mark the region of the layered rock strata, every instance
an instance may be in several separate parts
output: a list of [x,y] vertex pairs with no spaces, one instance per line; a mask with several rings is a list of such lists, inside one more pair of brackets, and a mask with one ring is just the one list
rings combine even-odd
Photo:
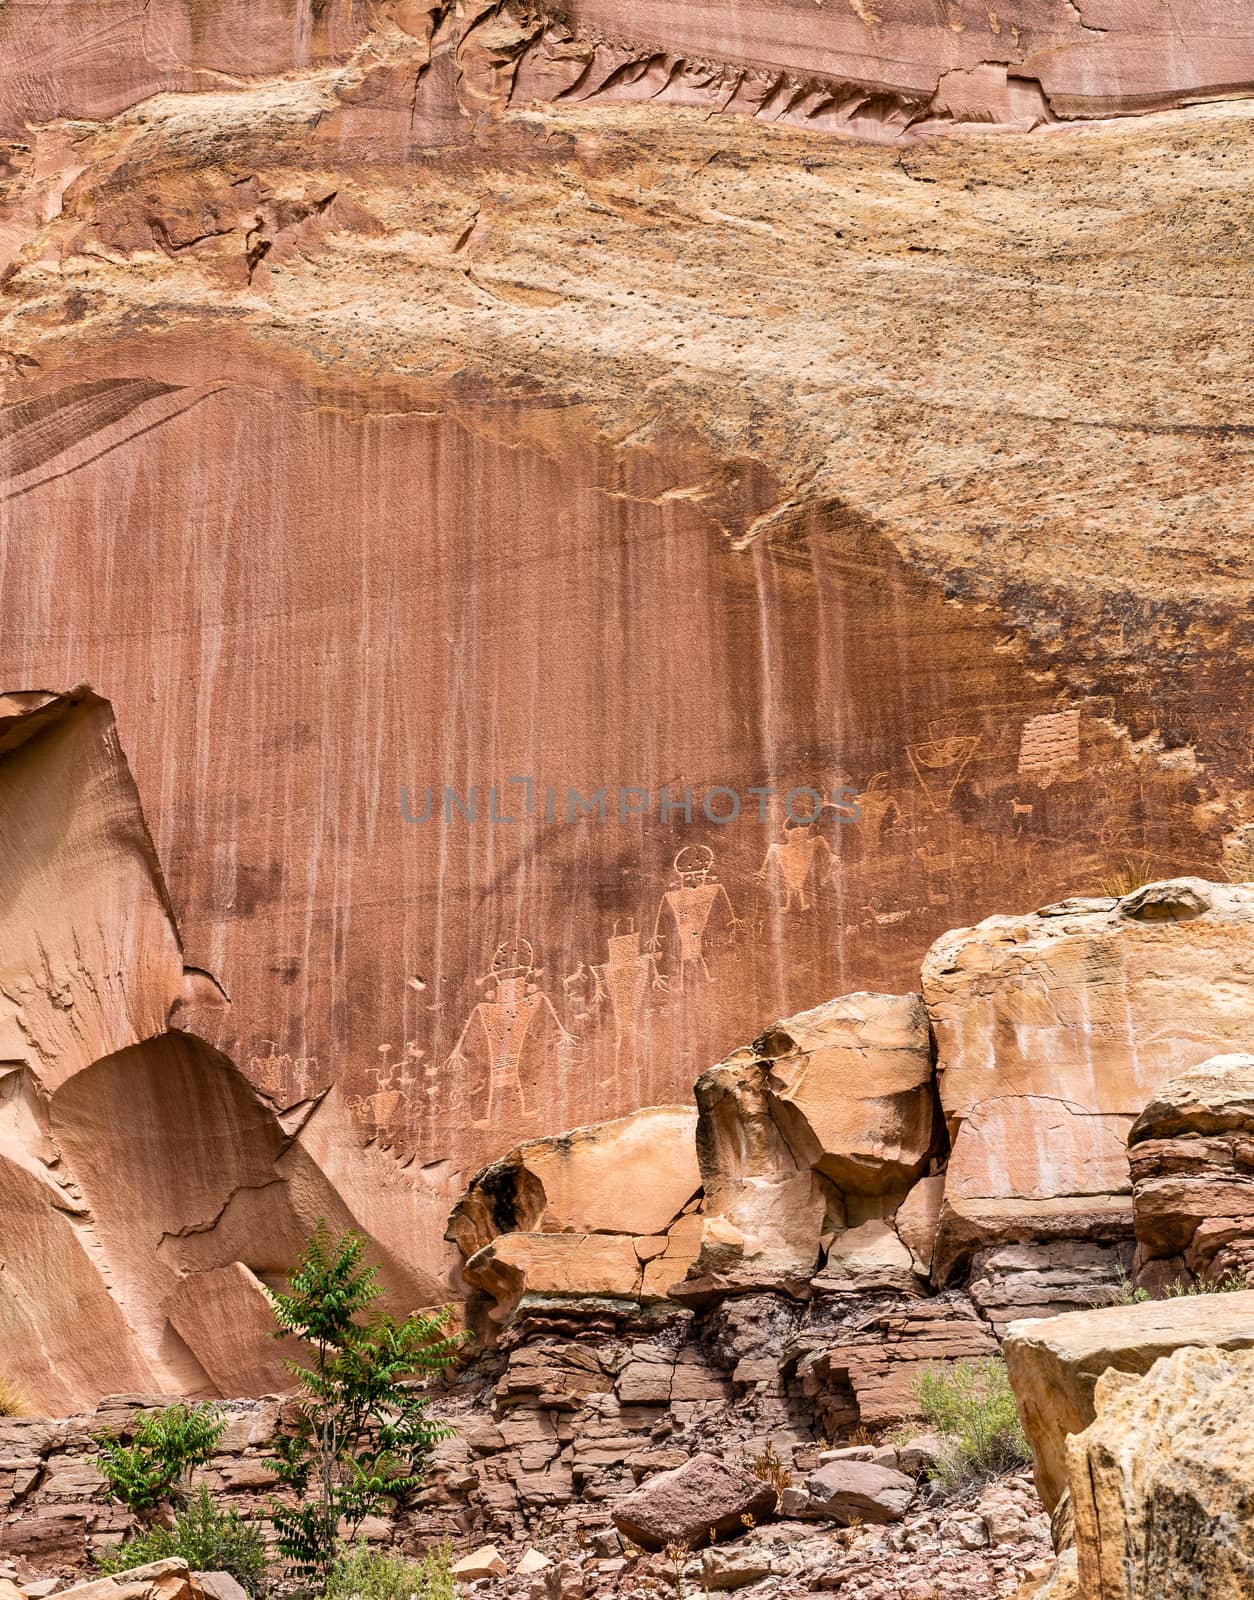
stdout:
[[1191,1276],[1213,1281],[1238,1276],[1254,1281],[1254,1057],[1238,1054],[1214,1057],[1165,1084],[1133,1124],[1129,1137],[1139,1282],[1155,1287]]

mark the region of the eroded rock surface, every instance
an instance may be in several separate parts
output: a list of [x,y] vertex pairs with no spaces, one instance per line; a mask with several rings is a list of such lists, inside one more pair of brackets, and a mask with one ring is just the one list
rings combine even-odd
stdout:
[[439,1246],[427,1272],[410,1235],[424,1223],[422,1190],[412,1186],[397,1214],[401,1177],[369,1183],[369,1156],[354,1149],[356,1172],[337,1184],[342,1135],[323,1130],[340,1108],[322,1101],[277,1108],[219,1051],[176,1025],[191,1002],[229,1004],[211,975],[185,967],[165,884],[108,704],[86,689],[63,695],[23,693],[0,700],[0,990],[0,1192],[7,1216],[0,1295],[8,1377],[29,1403],[63,1411],[123,1387],[200,1394],[256,1392],[286,1381],[267,1338],[266,1284],[281,1281],[318,1217],[372,1233],[389,1288],[410,1306],[443,1298]]
[[1144,1374],[1161,1358],[1183,1348],[1200,1346],[1221,1351],[1254,1349],[1254,1295],[1253,1291],[1168,1299],[1012,1324],[1003,1348],[1023,1422],[1034,1451],[1036,1485],[1047,1508],[1053,1510],[1066,1484],[1066,1437],[1083,1432],[1095,1418],[1095,1390],[1104,1372]]
[[924,962],[923,989],[937,1039],[939,1089],[953,1145],[947,1171],[935,1269],[941,1277],[965,1264],[980,1244],[1058,1239],[1092,1243],[1131,1237],[1132,1197],[1127,1142],[1133,1122],[1151,1097],[1179,1072],[1246,1039],[1254,1002],[1254,888],[1185,879],[1147,885],[1118,900],[1072,900],[1022,918],[1001,916],[946,935],[933,946]]
[[1166,1083],[1134,1123],[1128,1135],[1138,1252],[1138,1280],[1159,1286],[1185,1274],[1220,1280],[1235,1274],[1254,1283],[1254,1057],[1246,1054],[1215,1056]]
[[1074,1516],[1078,1580],[1085,1600],[1155,1600],[1174,1595],[1204,1595],[1207,1600],[1245,1600],[1254,1586],[1254,1494],[1249,1419],[1254,1400],[1254,1350],[1187,1348],[1160,1359],[1141,1377],[1111,1371],[1098,1380],[1095,1396],[1096,1417],[1086,1430],[1067,1441],[1067,1464]]

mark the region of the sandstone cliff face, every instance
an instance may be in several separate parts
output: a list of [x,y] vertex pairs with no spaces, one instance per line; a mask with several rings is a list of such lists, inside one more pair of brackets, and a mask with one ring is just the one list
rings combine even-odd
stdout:
[[1145,887],[1117,901],[1071,900],[1024,918],[992,917],[974,929],[954,931],[937,942],[925,960],[923,985],[937,1039],[940,1093],[953,1143],[946,1181],[937,1258],[941,1275],[967,1260],[975,1245],[995,1239],[1116,1238],[1131,1233],[1132,1185],[1126,1146],[1136,1114],[1177,1072],[1245,1039],[1254,997],[1250,936],[1254,888],[1183,880]]
[[995,122],[1023,129],[1054,120],[1142,110],[1241,92],[1254,82],[1254,31],[1239,0],[1177,0],[1167,15],[1150,0],[1014,0],[1000,9],[912,0],[854,0],[816,8],[802,0],[622,4],[622,0],[582,0],[567,6],[488,0],[306,0],[208,5],[202,0],[166,0],[154,10],[139,0],[65,0],[36,10],[34,0],[11,0],[0,23],[0,128],[71,117],[102,119],[160,91],[214,89],[224,81],[357,60],[379,32],[421,40],[451,34],[472,100],[499,108],[536,101],[647,101],[873,138],[926,134],[954,124]]
[[[1248,427],[1240,420],[1248,298],[1238,252],[1251,114],[1237,101],[1092,128],[881,149],[829,136],[1134,110],[1238,91],[1249,78],[1244,7],[1035,1],[995,9],[906,3],[531,10],[336,0],[324,4],[10,3],[0,10],[3,630],[0,681],[18,686],[88,681],[115,706],[190,964],[213,978],[181,1021],[285,1105],[337,1088],[349,1145],[415,1165],[452,1198],[480,1166],[526,1139],[684,1098],[696,1076],[760,1028],[853,989],[906,991],[927,941],[998,904],[1018,909],[1082,889],[1131,854],[1159,871],[1248,871],[1252,792],[1240,693],[1248,657]],[[858,789],[860,817],[829,803],[810,826],[789,825],[787,793]]]
[[433,1227],[443,1206],[397,1172],[381,1183],[354,1145],[343,1174],[344,1115],[332,1098],[292,1104],[267,1102],[227,1058],[176,1024],[190,1002],[226,1004],[206,974],[185,966],[164,882],[108,705],[86,689],[63,695],[28,693],[0,698],[0,1201],[5,1215],[0,1302],[6,1373],[28,1404],[63,1410],[123,1386],[194,1393],[248,1392],[287,1381],[263,1332],[271,1325],[265,1284],[280,1281],[317,1217],[372,1231],[391,1291],[408,1305],[438,1298],[442,1255]]

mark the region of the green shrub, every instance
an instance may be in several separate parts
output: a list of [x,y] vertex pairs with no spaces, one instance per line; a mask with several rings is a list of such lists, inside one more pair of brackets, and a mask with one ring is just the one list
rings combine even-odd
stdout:
[[217,1509],[207,1488],[202,1485],[184,1508],[175,1513],[172,1528],[156,1527],[146,1530],[98,1557],[98,1565],[106,1575],[170,1557],[183,1557],[194,1571],[228,1571],[251,1596],[260,1597],[266,1590],[267,1550],[262,1525],[233,1511]]
[[135,1415],[130,1446],[111,1433],[93,1436],[99,1451],[97,1466],[114,1496],[144,1521],[165,1501],[181,1503],[185,1496],[185,1475],[208,1461],[227,1424],[219,1409],[209,1404],[179,1404],[152,1413]]
[[1116,1291],[1112,1299],[1105,1301],[1094,1299],[1093,1303],[1097,1305],[1108,1304],[1118,1306],[1128,1306],[1148,1302],[1152,1297],[1147,1289],[1135,1286],[1132,1279],[1126,1274],[1120,1271],[1116,1284]]
[[294,1578],[314,1581],[319,1594],[328,1591],[332,1569],[367,1517],[403,1502],[420,1487],[434,1444],[452,1431],[429,1415],[423,1383],[441,1374],[453,1360],[461,1337],[448,1334],[449,1311],[427,1316],[414,1313],[402,1320],[369,1311],[382,1292],[375,1267],[364,1262],[366,1240],[351,1231],[336,1240],[321,1221],[308,1241],[285,1292],[273,1295],[276,1337],[293,1334],[308,1345],[310,1365],[284,1362],[301,1386],[290,1431],[281,1439],[275,1469],[281,1485],[297,1497],[295,1506],[274,1496],[268,1509],[278,1548]]
[[1004,1361],[995,1356],[977,1360],[965,1360],[924,1369],[911,1385],[928,1426],[941,1438],[943,1455],[931,1475],[951,1489],[982,1481],[1026,1465],[1032,1457],[1018,1414]]
[[1242,1292],[1254,1287],[1244,1273],[1233,1269],[1217,1280],[1197,1280],[1190,1282],[1178,1282],[1168,1286],[1162,1295],[1155,1297],[1144,1287],[1135,1287],[1128,1276],[1120,1273],[1114,1298],[1108,1303],[1121,1306],[1127,1306],[1149,1302],[1155,1298],[1172,1298]]
[[455,1585],[451,1572],[451,1558],[447,1546],[440,1546],[412,1561],[396,1554],[372,1551],[364,1545],[358,1545],[345,1553],[335,1562],[327,1592],[328,1600],[413,1600],[454,1600]]

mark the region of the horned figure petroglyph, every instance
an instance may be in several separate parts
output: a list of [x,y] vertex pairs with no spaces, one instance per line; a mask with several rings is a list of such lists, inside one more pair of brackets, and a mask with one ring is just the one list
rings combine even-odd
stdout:
[[836,866],[836,857],[825,837],[810,826],[803,825],[790,828],[786,826],[778,839],[772,842],[756,875],[763,882],[774,876],[777,886],[783,886],[784,900],[782,909],[786,912],[792,909],[794,898],[802,912],[811,909],[805,888],[815,874],[820,886],[830,880]]
[[472,1123],[476,1128],[491,1125],[497,1101],[507,1095],[516,1096],[524,1116],[533,1113],[522,1069],[528,1045],[541,1050],[549,1044],[565,1046],[573,1043],[573,1036],[566,1030],[547,995],[542,992],[537,981],[545,970],[535,965],[534,948],[526,939],[498,944],[488,972],[476,980],[477,986],[489,985],[486,997],[474,1006],[445,1064],[464,1069],[471,1067],[470,1055],[481,1052],[486,1056],[487,1094],[484,1114]]
[[689,845],[679,850],[673,861],[674,881],[662,898],[655,920],[652,946],[659,949],[666,920],[665,913],[669,910],[678,943],[678,989],[683,990],[689,969],[709,982],[710,975],[705,956],[705,935],[716,906],[725,906],[730,928],[739,928],[743,921],[736,916],[725,888],[713,875],[714,854],[707,845]]

